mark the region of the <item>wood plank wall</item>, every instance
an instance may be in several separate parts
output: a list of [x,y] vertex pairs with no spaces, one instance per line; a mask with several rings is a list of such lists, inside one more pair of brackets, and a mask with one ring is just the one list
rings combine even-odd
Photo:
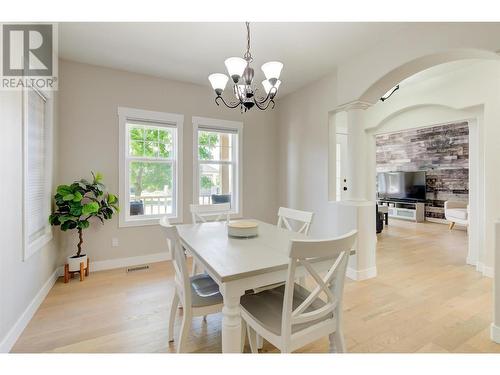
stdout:
[[425,213],[428,218],[444,219],[444,201],[451,200],[468,201],[469,187],[469,131],[467,122],[456,123],[424,128],[415,129],[394,133],[380,135],[376,136],[376,164],[377,172],[406,171],[426,171],[427,200]]

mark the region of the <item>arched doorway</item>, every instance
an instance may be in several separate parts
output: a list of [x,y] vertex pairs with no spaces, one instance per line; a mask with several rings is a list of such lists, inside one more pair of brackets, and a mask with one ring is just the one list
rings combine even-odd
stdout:
[[500,55],[489,51],[471,49],[461,50],[452,50],[434,54],[428,55],[409,61],[388,73],[369,86],[359,99],[360,102],[374,104],[390,89],[407,78],[432,67],[449,62],[472,59],[485,60],[495,60],[500,61]]
[[[363,115],[359,115],[359,109],[365,110],[372,107],[386,92],[406,78],[434,66],[448,62],[471,59],[500,61],[499,56],[493,52],[477,50],[461,50],[459,51],[450,51],[421,57],[405,63],[381,77],[375,82],[370,84],[358,100],[339,107],[333,112],[337,113],[346,112],[348,117],[354,120],[346,126],[353,128],[363,126]],[[485,246],[492,274],[494,265],[498,266],[500,256],[494,256],[494,227],[495,215],[494,210],[499,204],[489,187],[492,180],[488,181],[484,178],[476,180],[480,189],[485,188],[484,198],[485,202],[496,202],[486,206],[483,210],[476,207],[475,212],[476,221],[472,236],[477,239],[470,243],[477,247]],[[492,142],[491,136],[485,133],[485,158],[486,170],[494,171],[492,159],[498,158],[496,147]],[[492,327],[492,337],[495,341],[500,342],[500,298],[495,298],[495,318]],[[361,178],[352,172],[350,180],[351,185],[362,185],[367,187],[363,198],[368,202],[373,200],[369,187],[370,181],[365,177]],[[490,109],[490,113],[485,113],[483,120],[490,133],[495,135],[494,127],[497,117],[500,113],[493,113]],[[366,142],[370,142],[370,134],[361,137],[356,132],[352,144],[356,143],[356,151],[366,146]],[[365,160],[366,156],[360,157],[352,153],[348,159],[353,160],[357,157],[361,170],[368,170]],[[380,126],[384,120],[388,121],[388,118],[382,118],[371,127]],[[495,280],[496,290],[500,290],[500,276]],[[466,116],[471,122],[477,120],[477,116],[473,115]],[[458,111],[465,109],[459,105],[449,107]],[[479,101],[473,104],[480,107],[486,103]],[[352,170],[357,167],[354,163],[348,167]],[[367,213],[366,223],[370,220]],[[437,103],[430,102],[426,104],[432,105]],[[359,201],[352,207],[359,206]],[[366,252],[373,251],[367,247]],[[349,116],[350,110],[354,115]],[[357,219],[359,223],[363,219]],[[364,250],[360,248],[360,254]]]
[[[484,207],[484,195],[480,189],[481,183],[484,179],[484,161],[481,148],[483,107],[479,106],[462,110],[442,105],[430,104],[428,105],[417,105],[404,108],[388,116],[380,122],[368,127],[366,131],[368,138],[367,146],[369,150],[369,168],[373,173],[376,169],[375,157],[376,149],[376,137],[380,135],[431,128],[467,123],[468,131],[468,154],[469,158],[468,177],[469,195],[468,193],[470,223],[468,229],[468,247],[467,258],[463,260],[487,277],[492,277],[490,270],[486,269],[480,251],[483,247],[484,241],[481,230],[484,226],[480,207]],[[369,195],[376,197],[375,185],[373,183],[369,188]]]

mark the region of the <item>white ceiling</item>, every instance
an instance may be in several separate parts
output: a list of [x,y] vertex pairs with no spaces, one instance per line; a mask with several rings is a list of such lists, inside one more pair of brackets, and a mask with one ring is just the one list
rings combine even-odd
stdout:
[[[246,31],[244,23],[60,23],[59,55],[65,59],[114,68],[209,86],[207,76],[212,72],[225,72],[224,59],[233,56],[242,56],[246,47]],[[382,42],[389,36],[411,29],[412,24],[406,23],[251,23],[251,51],[254,58],[253,66],[259,83],[264,77],[259,67],[266,61],[277,60],[285,63],[282,75],[281,95],[294,91],[304,85],[318,79],[333,70],[336,64],[360,53],[365,49]]]

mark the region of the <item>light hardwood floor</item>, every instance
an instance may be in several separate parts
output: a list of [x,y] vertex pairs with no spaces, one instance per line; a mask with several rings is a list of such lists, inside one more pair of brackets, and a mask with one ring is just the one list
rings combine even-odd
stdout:
[[[449,231],[446,225],[426,223],[419,224],[393,220],[378,237],[377,254],[378,277],[360,282],[347,281],[345,290],[344,315],[345,338],[348,352],[500,352],[500,347],[489,340],[492,305],[492,279],[481,276],[472,266],[465,265],[467,240],[465,231],[457,230]],[[150,270],[128,273],[121,269],[93,273],[82,283],[74,280],[69,284],[63,284],[61,279],[57,282],[12,350],[18,352],[173,352],[176,344],[167,344],[167,314],[173,290],[172,276],[173,270],[169,262],[151,264]],[[200,317],[194,319],[188,350],[194,352],[221,352],[221,314],[209,316],[205,324]],[[326,338],[302,348],[299,352],[328,352],[328,342]],[[266,343],[262,352],[275,352],[274,348]],[[178,338],[179,324],[181,319],[177,319],[176,334]]]

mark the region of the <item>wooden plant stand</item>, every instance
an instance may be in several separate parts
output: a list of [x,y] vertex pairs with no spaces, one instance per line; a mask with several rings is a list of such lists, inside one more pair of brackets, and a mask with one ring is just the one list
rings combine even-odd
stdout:
[[79,273],[80,277],[80,282],[84,280],[85,277],[89,275],[89,258],[87,258],[87,263],[86,268],[84,262],[80,262],[80,270],[76,271],[69,271],[69,264],[65,264],[64,269],[64,283],[68,283],[70,278],[73,278],[75,273]]

